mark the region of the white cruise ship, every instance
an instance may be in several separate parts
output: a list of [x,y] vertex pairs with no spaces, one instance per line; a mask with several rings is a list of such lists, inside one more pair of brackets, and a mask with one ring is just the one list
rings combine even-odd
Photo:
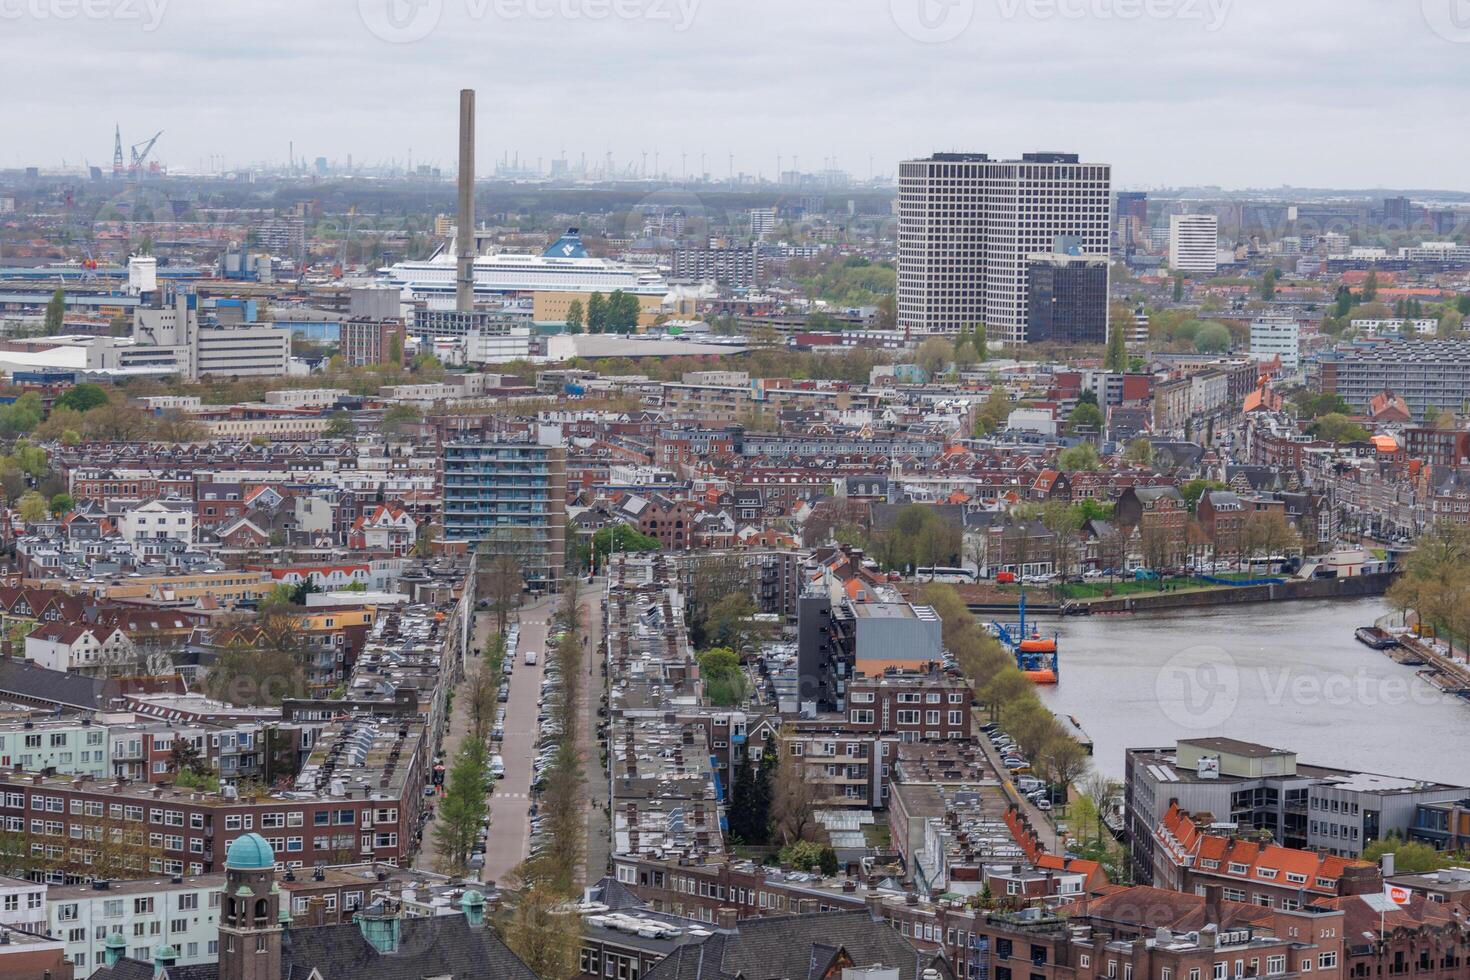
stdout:
[[[599,292],[607,296],[615,291],[645,296],[666,296],[670,289],[658,270],[644,269],[618,262],[588,256],[577,229],[570,229],[542,254],[502,252],[476,257],[474,264],[476,296],[492,297],[539,292]],[[380,271],[388,283],[410,293],[414,297],[428,299],[432,308],[455,297],[457,252],[452,241],[427,260],[401,262]]]

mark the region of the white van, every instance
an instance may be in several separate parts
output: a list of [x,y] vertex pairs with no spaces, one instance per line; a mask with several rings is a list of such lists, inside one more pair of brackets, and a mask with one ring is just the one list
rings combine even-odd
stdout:
[[503,757],[499,754],[492,756],[488,769],[492,777],[498,779],[503,778],[505,774],[505,769]]
[[533,650],[527,650],[524,655],[524,663],[529,666],[531,665],[535,665],[537,661],[537,653]]

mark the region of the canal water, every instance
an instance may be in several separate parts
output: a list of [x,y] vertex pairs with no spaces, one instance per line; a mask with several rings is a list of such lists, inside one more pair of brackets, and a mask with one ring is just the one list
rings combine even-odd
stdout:
[[1356,641],[1353,632],[1390,611],[1380,598],[1261,604],[1126,616],[1100,616],[1040,620],[1043,631],[1060,630],[1060,685],[1040,690],[1043,701],[1064,721],[1073,715],[1094,743],[1095,768],[1112,777],[1122,779],[1125,747],[1169,746],[1182,737],[1225,736],[1296,751],[1300,762],[1470,785],[1470,701],[1442,692],[1390,658]]

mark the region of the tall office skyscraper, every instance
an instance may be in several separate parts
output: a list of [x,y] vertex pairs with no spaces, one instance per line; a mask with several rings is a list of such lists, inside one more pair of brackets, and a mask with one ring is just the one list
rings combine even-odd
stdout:
[[1172,215],[1170,219],[1169,248],[1169,267],[1177,272],[1193,272],[1213,274],[1218,270],[1218,217],[1212,214],[1191,214],[1187,215]]
[[993,161],[985,154],[941,153],[922,160],[904,161],[900,166],[899,211],[898,326],[919,334],[952,334],[972,324],[984,324],[989,342],[1001,346],[1025,343],[1028,317],[1028,272],[1032,256],[1052,251],[1058,238],[1072,241],[1082,256],[1109,256],[1112,200],[1110,165],[1082,163],[1075,154],[1033,153],[1011,161]]

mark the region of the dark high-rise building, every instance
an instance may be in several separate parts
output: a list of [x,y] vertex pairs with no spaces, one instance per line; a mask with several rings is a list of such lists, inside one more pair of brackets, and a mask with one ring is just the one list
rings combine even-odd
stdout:
[[1148,196],[1146,192],[1118,192],[1116,196],[1115,213],[1115,223],[1120,243],[1125,246],[1132,246],[1146,239],[1150,224],[1148,210]]
[[1107,339],[1108,304],[1108,260],[1099,257],[1056,254],[1031,255],[1028,270],[1028,291],[1026,343],[1104,344]]
[[1405,226],[1411,222],[1413,212],[1411,199],[1407,197],[1385,198],[1383,205],[1383,219],[1385,224]]

